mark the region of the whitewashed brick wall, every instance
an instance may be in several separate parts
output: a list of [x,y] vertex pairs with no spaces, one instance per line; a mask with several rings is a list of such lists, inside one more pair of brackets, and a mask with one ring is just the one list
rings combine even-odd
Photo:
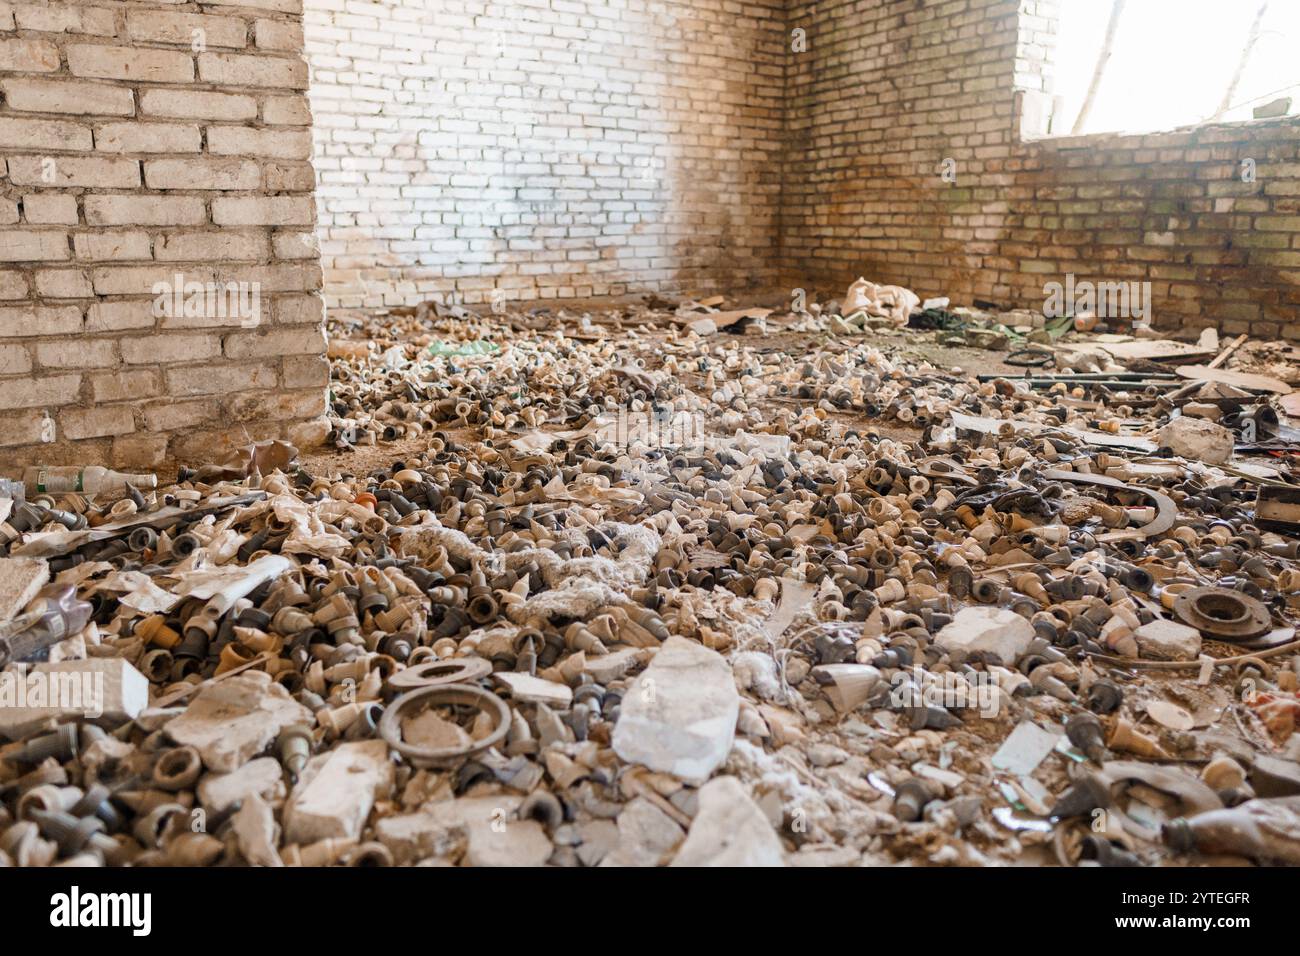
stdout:
[[[204,460],[225,446],[267,436],[305,437],[319,428],[327,386],[315,221],[307,65],[302,56],[301,0],[36,0],[0,3],[0,474],[39,462],[109,462],[119,467],[149,467],[169,459]],[[256,322],[199,311],[171,315],[155,306],[155,283],[172,283],[178,274],[185,282],[244,283],[261,298]]]
[[776,267],[785,36],[782,0],[308,0],[305,21],[315,127],[322,258],[328,300],[344,306],[380,306],[454,297],[473,303],[519,299],[615,295],[652,290],[733,290],[771,284]]

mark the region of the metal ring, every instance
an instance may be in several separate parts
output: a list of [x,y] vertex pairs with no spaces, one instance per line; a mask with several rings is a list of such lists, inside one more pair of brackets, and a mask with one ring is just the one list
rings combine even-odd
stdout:
[[404,691],[418,688],[468,683],[489,675],[492,671],[491,661],[480,658],[458,658],[435,660],[408,667],[392,675],[387,681],[387,686],[392,689]]
[[[395,700],[385,711],[378,728],[380,736],[395,750],[417,768],[440,766],[467,757],[496,745],[505,738],[511,723],[510,711],[504,702],[496,695],[472,685],[458,684],[426,687],[410,691]],[[474,707],[481,712],[491,714],[495,719],[495,725],[489,735],[464,747],[429,748],[412,745],[402,740],[401,719],[416,707],[425,708],[438,705]]]
[[1013,350],[1002,360],[1004,364],[1019,367],[1043,367],[1054,362],[1055,355],[1051,352],[1043,349],[1029,347]]
[[1175,602],[1173,610],[1177,618],[1208,636],[1231,643],[1255,637],[1269,630],[1271,620],[1268,611],[1261,602],[1243,593],[1215,587],[1201,587],[1182,592]]

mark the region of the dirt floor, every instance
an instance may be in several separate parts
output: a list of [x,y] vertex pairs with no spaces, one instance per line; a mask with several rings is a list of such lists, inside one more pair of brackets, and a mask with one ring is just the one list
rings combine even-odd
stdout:
[[[285,473],[162,488],[145,515],[173,495],[270,494],[187,527],[186,548],[174,546],[182,527],[135,555],[119,541],[50,566],[79,595],[94,599],[98,656],[121,656],[150,675],[153,704],[178,708],[146,729],[121,731],[122,748],[89,772],[74,755],[69,772],[125,788],[189,745],[205,766],[229,772],[266,750],[255,720],[231,723],[229,688],[254,700],[269,691],[242,668],[273,674],[284,706],[306,719],[312,761],[380,744],[365,761],[381,784],[330,792],[348,839],[314,841],[293,808],[311,802],[309,781],[270,791],[253,816],[222,820],[215,838],[121,847],[112,861],[563,865],[1190,865],[1290,859],[1250,838],[1249,816],[1269,815],[1270,827],[1300,829],[1275,798],[1300,794],[1294,540],[1254,524],[1259,483],[1295,485],[1281,431],[1266,455],[1243,443],[1242,411],[1283,397],[1230,394],[1220,382],[1182,386],[1168,368],[1148,362],[1133,385],[1119,379],[1030,387],[1003,351],[940,344],[941,334],[839,315],[752,310],[750,303],[631,303],[480,315],[432,305],[386,315],[332,315],[330,438]],[[236,575],[270,558],[275,574],[208,639],[196,621],[203,602],[181,598],[197,574]],[[1097,338],[1067,337],[1056,357],[1102,378],[1125,374]],[[1241,349],[1240,367],[1300,380],[1288,347]],[[482,703],[409,704],[444,678],[415,665],[465,670],[448,679]],[[25,769],[0,759],[0,798]],[[184,635],[185,649],[147,636]]]
[[[1103,677],[1119,688],[1124,710],[1160,755],[1147,754],[1136,771],[1133,752],[1112,754],[1132,814],[1106,834],[1105,847],[1147,862],[1175,862],[1158,843],[1159,824],[1186,809],[1179,787],[1193,786],[1202,768],[1216,758],[1248,767],[1254,754],[1277,751],[1277,742],[1233,688],[1230,671],[1220,670],[1208,684],[1195,681],[1195,670],[1161,671],[1073,655],[1073,663],[1059,666],[1064,693],[1009,697],[991,718],[965,719],[943,730],[909,730],[895,710],[863,708],[847,715],[810,702],[817,688],[790,680],[785,693],[766,701],[749,690],[762,727],[742,759],[735,752],[728,766],[753,785],[761,805],[771,810],[796,863],[1056,864],[1098,854],[1088,820],[1053,820],[1049,808],[1087,769],[1082,753],[1065,741],[1021,775],[998,768],[994,756],[1020,724],[1051,728],[1055,734],[1079,707],[1078,690]],[[974,374],[1026,375],[1025,369],[1003,363],[1006,352],[939,344],[934,334],[887,330],[850,338],[818,330],[784,331],[780,323],[683,343],[679,327],[634,309],[625,317],[593,316],[596,334],[581,335],[580,308],[530,317],[541,334],[578,333],[574,346],[613,344],[622,363],[631,360],[651,373],[663,368],[665,355],[751,355],[766,363],[766,381],[791,380],[794,366],[817,367],[820,380],[828,364],[878,349],[917,383],[934,376],[954,382]],[[306,458],[307,470],[358,475],[415,459],[425,450],[420,438]],[[850,409],[832,409],[822,417],[851,432],[898,443],[919,461],[927,454],[923,430],[897,420]],[[863,624],[810,621],[767,642],[776,660],[803,656],[812,667],[825,660],[810,644],[810,635],[840,633],[863,647]],[[939,796],[920,823],[899,823],[894,786],[909,779],[924,779]],[[703,372],[676,368],[674,379],[704,407],[713,404]],[[771,608],[727,601],[718,618],[759,622],[772,613]],[[761,407],[798,415],[809,403],[805,398],[767,394]],[[737,666],[736,649],[752,646],[740,628],[718,643]],[[1205,640],[1202,656],[1219,659],[1241,654],[1236,645]],[[638,512],[610,506],[606,515],[632,521]],[[1167,780],[1143,777],[1150,766],[1175,775]],[[802,832],[795,822],[810,817],[816,825]],[[465,442],[475,437],[470,429],[451,433]],[[694,599],[707,607],[712,595],[697,592]],[[1147,706],[1166,720],[1163,724],[1146,714]],[[1125,767],[1143,779],[1124,777]]]

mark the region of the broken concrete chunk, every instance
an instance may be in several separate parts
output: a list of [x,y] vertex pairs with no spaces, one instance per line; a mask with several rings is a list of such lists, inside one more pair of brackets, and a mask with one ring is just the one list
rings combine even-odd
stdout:
[[538,867],[545,864],[553,852],[553,846],[542,825],[534,820],[513,820],[498,826],[476,826],[471,828],[469,843],[465,858],[466,865],[477,867]]
[[201,804],[211,812],[221,813],[248,797],[255,795],[275,800],[284,796],[283,770],[275,758],[265,757],[252,760],[233,772],[208,774],[198,784],[198,794]]
[[50,579],[49,565],[45,560],[28,558],[0,558],[0,625],[7,623],[17,616],[37,595]]
[[1294,761],[1267,755],[1260,755],[1254,759],[1249,776],[1251,784],[1257,796],[1263,798],[1291,797],[1300,795],[1300,765]]
[[276,849],[278,841],[278,827],[271,807],[257,794],[250,794],[244,800],[240,808],[231,818],[232,829],[240,851],[246,861],[253,866],[282,867],[284,864]]
[[1197,629],[1172,620],[1158,619],[1138,627],[1134,633],[1140,656],[1151,660],[1172,661],[1194,661],[1200,656],[1203,638]]
[[566,710],[572,700],[572,691],[568,686],[540,678],[526,673],[508,672],[499,672],[491,676],[495,682],[509,690],[512,697],[517,701],[529,703],[543,703]]
[[427,709],[402,721],[402,740],[411,745],[435,749],[468,748],[472,745],[473,741],[469,734],[457,724],[443,718],[434,709]]
[[468,843],[468,828],[463,821],[452,821],[433,814],[418,812],[379,819],[375,827],[375,838],[393,853],[394,862],[400,865],[408,864],[431,858],[450,861],[458,860],[464,853]]
[[1027,649],[1034,636],[1034,630],[1029,621],[1015,612],[1005,609],[983,606],[962,608],[950,623],[943,627],[935,639],[936,644],[948,651],[985,652],[995,654],[1005,666],[1012,666]]
[[1232,458],[1235,441],[1233,432],[1226,427],[1204,419],[1180,415],[1161,428],[1158,434],[1159,443],[1180,457],[1209,464],[1224,464]]
[[591,676],[593,682],[604,685],[621,677],[629,670],[649,656],[645,648],[624,648],[605,655],[587,657],[583,664],[583,672]]
[[386,742],[375,740],[342,744],[309,761],[298,784],[290,795],[283,814],[286,842],[304,845],[328,838],[359,839],[376,798],[392,789],[394,778],[394,769]]
[[614,751],[624,760],[674,775],[690,783],[703,783],[726,758],[732,746],[740,702],[730,667],[718,653],[674,634],[664,643],[650,665],[626,692],[612,739]]
[[599,865],[608,856],[619,840],[619,828],[613,820],[596,819],[581,823],[575,828],[578,841],[576,851],[579,859],[584,866],[593,867]]
[[221,772],[232,772],[267,748],[283,728],[296,723],[310,725],[314,722],[311,712],[292,698],[287,690],[263,672],[247,671],[230,678],[213,683],[199,693],[181,716],[167,723],[164,730],[174,742],[195,746],[208,769]]
[[735,777],[722,776],[708,782],[699,792],[699,808],[684,843],[671,864],[675,867],[691,866],[748,867],[760,866],[775,867],[785,866],[783,846],[767,818]]
[[147,678],[122,658],[92,658],[90,659],[37,664],[29,667],[16,666],[0,673],[0,736],[15,740],[46,724],[70,720],[88,720],[106,727],[115,727],[133,719],[147,708],[149,685]]
[[658,866],[668,861],[685,836],[685,831],[676,821],[651,801],[643,797],[637,797],[625,806],[617,819],[618,843],[601,861],[602,866]]
[[1255,119],[1265,119],[1286,116],[1290,111],[1293,99],[1289,96],[1275,99],[1262,105],[1253,108],[1251,116]]
[[458,861],[466,851],[472,832],[481,828],[503,827],[513,818],[523,799],[517,795],[504,793],[487,797],[469,797],[424,803],[418,812],[379,820],[375,827],[376,838],[392,852],[398,863],[436,858],[441,860]]

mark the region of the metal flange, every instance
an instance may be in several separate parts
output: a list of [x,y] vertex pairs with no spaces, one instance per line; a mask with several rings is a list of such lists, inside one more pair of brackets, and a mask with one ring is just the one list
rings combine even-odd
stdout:
[[[378,730],[385,742],[417,768],[443,767],[499,744],[505,737],[511,724],[510,711],[505,703],[496,695],[467,683],[418,688],[397,698],[384,712]],[[408,743],[402,739],[402,721],[429,707],[467,707],[490,715],[493,720],[492,730],[487,736],[460,747],[424,747]]]
[[1184,623],[1195,628],[1211,638],[1231,642],[1257,637],[1270,629],[1271,623],[1269,612],[1261,602],[1241,592],[1213,587],[1203,587],[1189,590],[1181,594],[1175,602],[1173,609],[1175,616]]
[[458,658],[432,661],[405,668],[388,678],[387,687],[397,691],[405,691],[425,687],[470,683],[491,674],[492,666],[489,661],[479,658]]

